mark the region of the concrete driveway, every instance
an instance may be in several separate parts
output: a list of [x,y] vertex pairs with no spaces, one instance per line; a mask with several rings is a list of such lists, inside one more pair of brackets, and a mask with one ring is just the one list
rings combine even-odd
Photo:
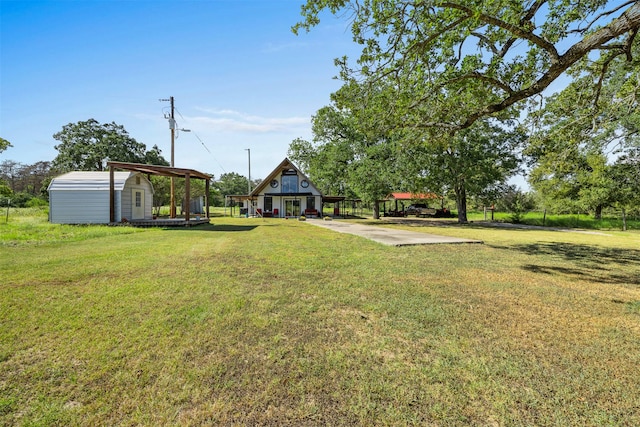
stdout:
[[371,226],[337,220],[308,219],[307,222],[311,224],[329,229],[337,232],[351,234],[367,238],[376,242],[391,246],[425,245],[430,244],[448,244],[471,243],[483,243],[482,241],[430,234],[375,226]]

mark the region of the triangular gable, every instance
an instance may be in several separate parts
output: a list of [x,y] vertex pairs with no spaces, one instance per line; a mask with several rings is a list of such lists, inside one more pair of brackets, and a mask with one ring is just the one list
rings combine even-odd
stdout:
[[274,179],[280,175],[283,170],[294,169],[297,173],[303,179],[307,180],[312,187],[322,196],[323,195],[311,180],[296,166],[287,158],[286,158],[250,193],[249,197],[255,197],[259,195],[270,183]]

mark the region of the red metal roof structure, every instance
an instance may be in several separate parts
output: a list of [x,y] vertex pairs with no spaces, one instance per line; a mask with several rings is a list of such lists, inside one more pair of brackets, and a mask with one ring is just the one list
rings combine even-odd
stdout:
[[399,192],[392,192],[388,197],[388,199],[395,200],[421,200],[438,199],[441,197],[434,193],[421,193]]

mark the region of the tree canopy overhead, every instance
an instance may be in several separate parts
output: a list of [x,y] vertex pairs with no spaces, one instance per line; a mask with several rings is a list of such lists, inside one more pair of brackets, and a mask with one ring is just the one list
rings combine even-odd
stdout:
[[520,131],[509,131],[488,120],[479,121],[473,126],[458,133],[443,144],[435,144],[423,138],[423,132],[399,129],[384,135],[365,132],[350,110],[339,110],[335,105],[321,108],[313,118],[313,142],[296,139],[290,145],[288,155],[326,192],[359,197],[366,202],[374,202],[374,219],[379,216],[377,201],[383,200],[392,191],[434,192],[443,196],[450,192],[455,194],[459,222],[467,222],[467,194],[476,196],[483,195],[500,186],[518,169],[519,162],[518,149],[522,144],[524,136]]
[[90,170],[100,171],[105,170],[107,161],[113,161],[167,165],[169,164],[161,155],[160,149],[156,146],[147,152],[146,145],[137,141],[128,134],[124,127],[113,122],[101,124],[93,118],[89,120],[66,124],[62,130],[52,137],[61,143],[55,146],[59,153],[53,161],[53,166],[60,171],[81,170],[92,171]]
[[401,123],[406,126],[442,129],[446,128],[453,132],[468,128],[480,118],[501,113],[518,114],[509,110],[520,102],[542,92],[556,79],[582,58],[592,57],[605,72],[608,58],[623,57],[630,61],[640,22],[640,1],[615,2],[600,0],[580,1],[558,0],[497,0],[480,2],[468,0],[449,1],[427,0],[308,0],[302,7],[303,20],[293,27],[294,33],[318,25],[322,11],[350,16],[353,39],[363,46],[357,67],[352,69],[346,58],[336,61],[341,67],[341,78],[348,82],[369,82],[376,92],[367,94],[371,104],[385,105],[389,108],[379,118],[388,120],[391,126]]
[[567,71],[572,80],[563,90],[546,98],[537,106],[531,105],[532,109],[528,116],[530,136],[525,152],[530,166],[529,182],[548,207],[564,206],[567,210],[584,209],[596,212],[594,217],[599,218],[603,208],[610,206],[624,206],[618,200],[623,194],[614,187],[618,184],[622,185],[625,180],[611,177],[616,170],[626,170],[619,165],[614,167],[608,163],[617,156],[625,156],[640,145],[640,43],[636,42],[631,47],[630,56],[605,55],[595,60],[585,57]]
[[383,199],[399,185],[402,174],[401,151],[398,146],[398,138],[391,133],[383,134],[372,133],[358,126],[357,120],[349,110],[340,110],[334,105],[321,108],[312,119],[312,129],[314,136],[312,143],[299,139],[293,141],[289,148],[288,156],[295,162],[310,176],[323,192],[344,195],[350,197],[359,197],[366,202],[374,202],[374,219],[379,217],[377,201]]

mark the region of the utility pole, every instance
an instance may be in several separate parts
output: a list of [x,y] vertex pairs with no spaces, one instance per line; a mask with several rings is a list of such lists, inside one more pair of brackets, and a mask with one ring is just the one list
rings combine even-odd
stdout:
[[[252,189],[251,186],[251,168],[250,153],[250,149],[246,149],[244,150],[248,152],[248,195],[250,194]],[[253,213],[253,202],[251,198],[249,198],[247,204],[247,216],[252,215]]]
[[[174,155],[175,151],[174,147],[175,143],[175,130],[176,126],[174,114],[174,98],[172,95],[170,98],[170,118],[171,148],[171,156],[170,165],[172,168],[175,167],[174,160]],[[175,192],[175,179],[172,175],[170,178],[170,218],[176,218]]]
[[[169,121],[170,130],[171,136],[171,155],[170,166],[173,168],[175,165],[174,158],[175,148],[174,150],[175,141],[175,137],[176,125],[174,113],[175,109],[174,104],[174,97],[172,96],[168,99],[160,99],[159,101],[170,101],[170,113],[169,117],[165,116]],[[170,218],[176,218],[175,193],[175,179],[172,175],[170,178]]]

